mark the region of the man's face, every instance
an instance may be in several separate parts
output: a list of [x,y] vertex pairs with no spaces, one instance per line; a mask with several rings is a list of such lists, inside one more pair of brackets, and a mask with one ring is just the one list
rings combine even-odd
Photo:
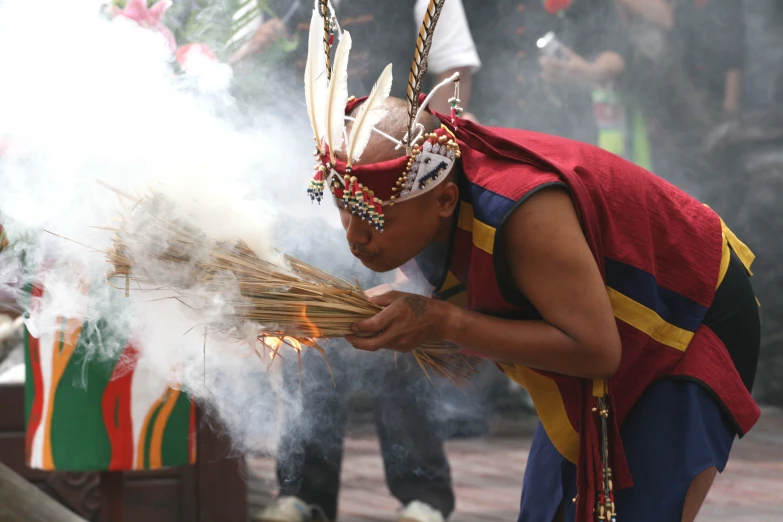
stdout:
[[441,215],[436,201],[432,201],[432,192],[407,201],[384,207],[385,223],[383,233],[344,208],[341,200],[335,198],[351,252],[366,267],[376,272],[385,272],[398,268],[416,256],[430,243],[436,240],[441,222]]
[[[452,181],[445,180],[431,190],[421,195],[397,204],[384,206],[384,232],[378,231],[370,224],[342,208],[342,200],[336,200],[351,252],[368,268],[377,272],[386,272],[399,267],[419,254],[426,246],[448,234],[449,224],[459,198],[458,188]],[[389,136],[403,136],[407,131],[407,102],[390,96],[384,103],[385,115],[375,128]],[[373,164],[399,158],[406,151],[398,148],[397,144],[373,132],[361,156],[360,164]],[[435,121],[422,123],[431,130],[440,125],[435,117],[425,115],[424,120],[428,118]],[[343,161],[347,160],[339,150],[336,156]],[[350,134],[350,124],[346,130]]]

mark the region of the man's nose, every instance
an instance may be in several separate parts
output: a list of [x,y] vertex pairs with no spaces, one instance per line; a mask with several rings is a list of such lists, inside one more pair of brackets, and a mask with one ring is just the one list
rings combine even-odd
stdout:
[[369,243],[371,238],[372,232],[370,225],[355,215],[351,214],[349,218],[348,225],[346,228],[346,238],[349,243],[354,244],[365,245]]

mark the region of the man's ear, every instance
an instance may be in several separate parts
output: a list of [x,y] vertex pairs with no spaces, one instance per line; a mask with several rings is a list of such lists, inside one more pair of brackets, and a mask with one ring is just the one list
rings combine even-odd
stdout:
[[436,198],[439,216],[442,218],[447,218],[452,216],[459,202],[459,188],[452,180],[446,180],[441,186],[437,188],[437,198]]

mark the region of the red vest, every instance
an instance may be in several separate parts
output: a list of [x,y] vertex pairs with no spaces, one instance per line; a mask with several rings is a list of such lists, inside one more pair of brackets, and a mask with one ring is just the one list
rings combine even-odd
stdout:
[[[470,309],[491,315],[523,319],[539,318],[537,313],[506,281],[494,253],[502,247],[497,233],[509,215],[535,191],[556,183],[570,191],[589,246],[606,284],[622,343],[622,360],[618,370],[608,383],[613,423],[610,439],[612,468],[616,489],[632,486],[619,435],[619,427],[647,387],[665,376],[684,375],[712,389],[742,435],[759,419],[760,411],[742,381],[723,343],[702,322],[728,265],[729,245],[748,267],[753,255],[725,227],[718,215],[677,188],[637,166],[601,149],[556,137],[518,130],[494,129],[463,122],[455,131],[444,116],[440,118],[455,133],[461,147],[464,179],[460,188],[461,206],[450,255],[449,270],[434,296],[446,299],[459,299]],[[529,390],[550,440],[564,457],[578,464],[578,491],[577,522],[592,520],[596,486],[602,473],[599,451],[599,420],[593,411],[596,396],[604,395],[608,384],[503,364],[502,370]]]

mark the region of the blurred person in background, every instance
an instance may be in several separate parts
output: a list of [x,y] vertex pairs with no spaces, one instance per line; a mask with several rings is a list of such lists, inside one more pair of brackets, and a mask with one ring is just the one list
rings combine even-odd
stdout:
[[[437,398],[432,383],[424,377],[419,368],[405,359],[356,357],[345,352],[349,348],[344,341],[331,341],[323,344],[327,352],[327,362],[313,350],[302,353],[301,375],[296,359],[283,354],[286,359],[284,369],[285,392],[301,401],[302,410],[285,419],[277,457],[276,471],[279,488],[277,500],[254,515],[253,522],[319,522],[337,520],[341,468],[346,425],[349,415],[349,396],[359,394],[370,402],[380,444],[386,481],[390,492],[404,507],[399,516],[399,521],[410,522],[444,521],[453,510],[455,502],[448,462],[444,450],[442,437],[434,415]],[[393,274],[375,274],[364,269],[358,261],[348,264],[334,256],[335,244],[342,242],[336,229],[325,228],[321,219],[290,221],[284,234],[310,238],[289,250],[292,255],[349,279],[356,277],[363,288],[370,288],[369,293],[397,288],[415,291],[419,288],[394,279]],[[310,232],[315,229],[322,229],[317,236]]]
[[[331,2],[340,21],[341,29],[350,31],[354,38],[368,43],[367,47],[352,54],[349,75],[349,93],[369,91],[387,63],[393,63],[393,96],[404,96],[409,70],[397,58],[408,55],[409,47],[400,43],[407,37],[414,40],[429,0],[396,0],[392,2],[379,2],[375,0],[336,0]],[[284,39],[287,43],[287,51],[284,55],[285,72],[296,89],[301,86],[307,54],[307,35],[313,2],[309,0],[271,0],[269,4],[270,10],[283,18],[269,18],[261,24],[250,41],[234,54],[231,61],[238,67],[262,54]],[[481,64],[466,18],[462,0],[449,0],[441,16],[431,50],[428,72],[431,84],[436,84],[457,72],[461,74],[461,105],[467,109],[470,101],[473,72],[477,71]],[[448,94],[442,94],[433,100],[433,108],[448,112]],[[275,76],[281,72],[276,69]]]
[[648,125],[654,171],[664,178],[693,193],[698,193],[709,174],[709,168],[701,153],[704,138],[718,124],[737,115],[740,108],[742,85],[742,72],[745,48],[745,30],[742,1],[735,0],[615,0],[630,44],[627,61],[630,72],[621,78],[621,88],[631,104],[644,112]]
[[[388,364],[357,380],[349,374],[352,362],[336,358],[331,361],[338,388],[303,391],[303,418],[320,418],[305,432],[293,425],[285,433],[278,456],[277,473],[280,488],[278,500],[254,516],[254,522],[306,522],[312,520],[336,520],[337,513],[344,430],[347,408],[345,394],[360,383],[374,383],[360,388],[371,395],[389,490],[404,505],[398,520],[408,522],[443,522],[454,509],[454,495],[441,432],[437,420],[454,423],[454,418],[433,418],[435,387],[415,368],[407,371]],[[404,97],[409,72],[410,42],[414,41],[428,4],[427,0],[380,2],[372,0],[342,0],[332,3],[342,29],[350,32],[354,40],[364,44],[351,52],[349,64],[349,94],[369,92],[386,64],[393,63],[393,94]],[[290,92],[301,93],[313,1],[292,3],[271,1],[270,8],[285,19],[268,20],[260,25],[254,36],[231,59],[239,71],[267,49],[279,49],[281,38],[291,46],[283,55],[274,76],[283,75]],[[439,20],[429,57],[429,83],[437,83],[456,72],[460,72],[461,104],[467,107],[470,97],[472,75],[480,63],[460,0],[449,0]],[[327,371],[319,357],[308,356],[304,375],[315,375]],[[393,282],[382,275],[361,282],[364,288]],[[431,103],[448,113],[448,94],[444,91]],[[324,256],[311,260],[322,268],[330,250],[324,248]],[[298,377],[291,375],[287,382],[298,390]],[[331,382],[327,374],[323,380],[307,378],[308,383]],[[298,254],[308,261],[313,254],[310,250]],[[305,117],[304,104],[294,108]]]
[[779,0],[756,0],[748,2],[743,2],[746,32],[742,110],[759,110],[775,103],[775,88],[783,87],[781,83],[783,79],[783,3]]
[[671,0],[674,7],[674,25],[673,38],[682,58],[685,69],[696,86],[702,93],[707,103],[715,112],[730,116],[736,115],[740,108],[745,40],[744,12],[741,0]]
[[[493,2],[466,0],[466,10],[484,65],[481,75],[476,78],[472,106],[478,120],[487,125],[519,128],[552,134],[598,145],[601,141],[592,94],[594,89],[611,85],[612,80],[623,71],[622,47],[625,41],[618,32],[616,14],[610,2],[602,0],[555,1],[551,0],[501,0]],[[543,56],[537,42],[550,31],[565,46],[560,57]]]

